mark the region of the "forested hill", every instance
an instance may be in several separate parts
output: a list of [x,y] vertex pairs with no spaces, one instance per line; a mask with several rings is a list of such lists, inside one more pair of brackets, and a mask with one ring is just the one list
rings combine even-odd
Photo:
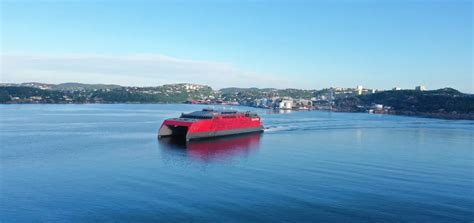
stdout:
[[252,105],[255,99],[278,97],[287,97],[311,99],[315,94],[315,90],[260,88],[224,88],[218,91],[214,91],[211,87],[205,85],[193,84],[171,84],[154,87],[126,87],[117,85],[95,84],[69,83],[57,84],[49,84],[30,82],[31,83],[13,84],[6,84],[0,85],[0,103],[182,103],[188,101],[205,101],[208,103],[218,103],[223,101],[230,102],[237,102],[243,105]]
[[470,94],[465,94],[451,88],[446,88],[429,91],[402,90],[394,91],[386,91],[370,94],[346,98],[342,98],[335,101],[335,110],[352,112],[365,110],[372,107],[376,104],[382,105],[385,107],[390,107],[391,112],[395,114],[421,116],[442,118],[465,119],[474,119],[474,95]]
[[23,84],[20,86],[0,86],[0,103],[182,103],[188,100],[205,99],[213,96],[215,93],[209,86],[192,84],[178,84],[166,85],[155,87],[124,87],[116,85],[98,85],[74,84],[48,85],[36,83],[28,83],[28,85]]

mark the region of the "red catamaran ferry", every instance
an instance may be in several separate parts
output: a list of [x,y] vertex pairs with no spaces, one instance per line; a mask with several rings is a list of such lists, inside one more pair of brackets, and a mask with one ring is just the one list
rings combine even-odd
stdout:
[[222,110],[204,109],[201,111],[197,111],[181,115],[179,118],[173,118],[165,120],[161,126],[159,132],[159,138],[168,136],[177,137],[183,137],[188,141],[193,139],[213,137],[238,134],[263,131],[263,127],[260,118],[257,114],[249,112],[240,112],[233,110]]

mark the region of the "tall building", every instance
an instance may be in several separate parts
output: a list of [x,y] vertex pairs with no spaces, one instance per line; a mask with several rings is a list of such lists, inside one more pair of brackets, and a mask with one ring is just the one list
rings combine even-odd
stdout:
[[361,95],[363,91],[363,86],[358,85],[356,88],[357,92],[357,95]]
[[420,91],[426,91],[427,89],[425,86],[421,85],[420,86],[416,86],[415,89],[415,90]]

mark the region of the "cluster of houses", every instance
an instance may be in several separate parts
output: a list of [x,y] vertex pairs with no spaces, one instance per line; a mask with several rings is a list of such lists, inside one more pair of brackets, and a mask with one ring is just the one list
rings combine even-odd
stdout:
[[368,113],[375,114],[387,114],[392,112],[392,108],[389,106],[385,106],[381,104],[372,104],[372,106],[368,109]]
[[313,104],[312,100],[308,99],[294,99],[290,97],[275,97],[271,98],[267,98],[255,99],[253,104],[252,105],[252,106],[262,108],[269,108],[285,110],[309,110],[313,108]]
[[[332,110],[334,105],[334,101],[339,98],[344,98],[351,97],[359,95],[372,94],[381,91],[377,89],[367,89],[362,86],[358,86],[354,88],[330,88],[320,94],[314,95],[316,96],[309,99],[294,99],[290,97],[281,97],[263,98],[255,99],[251,106],[262,108],[270,108],[284,110]],[[393,108],[379,104],[375,104],[370,107],[365,109],[370,113],[390,113]],[[425,91],[428,89],[424,86],[420,85],[415,87],[415,91]],[[391,90],[395,91],[402,90],[401,88],[396,87]]]
[[[257,94],[240,94],[240,92],[235,92],[234,97],[225,97],[217,91],[213,91],[209,86],[204,85],[183,83],[185,84],[174,84],[164,85],[160,87],[124,87],[125,91],[132,93],[153,94],[163,94],[166,96],[188,93],[194,97],[185,103],[196,104],[244,105],[262,108],[285,110],[333,110],[336,99],[352,97],[358,95],[373,94],[380,90],[374,89],[367,89],[362,86],[358,86],[354,88],[329,88],[312,92],[312,96],[306,94],[306,97],[312,98],[294,98],[286,96],[258,92]],[[53,100],[48,96],[43,97],[34,95],[30,97],[23,98],[12,96],[10,100],[14,103],[41,103]],[[0,86],[20,86],[33,87],[41,89],[52,89],[53,85],[38,83],[24,83],[22,84],[1,84]],[[379,104],[365,108],[370,113],[387,113],[392,109]],[[64,103],[73,103],[74,101],[71,95],[67,94],[54,100]],[[84,87],[64,92],[74,91],[79,96],[87,96]],[[421,85],[414,88],[418,91],[426,91],[427,87]],[[111,91],[110,87],[100,89],[92,89],[92,91]],[[400,87],[394,87],[391,91],[397,91],[402,90]],[[97,103],[101,101],[93,101]]]
[[12,96],[14,97],[10,97],[10,103],[46,103],[54,101],[57,101],[63,103],[73,103],[73,99],[71,97],[67,96],[63,96],[60,98],[54,98],[54,99],[49,96],[36,96],[22,97]]

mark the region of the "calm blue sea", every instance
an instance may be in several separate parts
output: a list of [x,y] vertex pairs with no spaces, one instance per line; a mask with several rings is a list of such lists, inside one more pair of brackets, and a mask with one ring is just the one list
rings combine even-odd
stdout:
[[157,140],[157,131],[163,119],[203,108],[197,105],[1,105],[0,222],[321,222],[473,222],[474,215],[474,121],[456,121],[369,114],[315,112],[294,112],[282,114],[242,107],[236,108],[254,110],[262,116],[267,130],[262,134],[254,134],[187,144],[165,140]]

